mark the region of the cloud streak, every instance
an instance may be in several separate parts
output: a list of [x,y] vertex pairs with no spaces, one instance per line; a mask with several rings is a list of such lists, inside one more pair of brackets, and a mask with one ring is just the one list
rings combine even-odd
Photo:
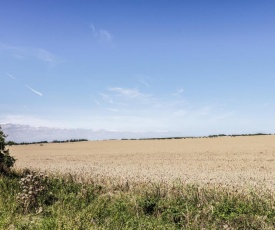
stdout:
[[29,89],[36,94],[42,97],[44,95],[31,87],[27,85],[24,86]]
[[44,95],[42,93],[34,89],[28,85],[24,84],[21,83],[17,78],[12,75],[8,73],[7,72],[7,76],[13,80],[14,80],[18,82],[23,85],[34,93],[42,97]]
[[17,80],[14,76],[8,73],[7,72],[7,76],[14,80]]

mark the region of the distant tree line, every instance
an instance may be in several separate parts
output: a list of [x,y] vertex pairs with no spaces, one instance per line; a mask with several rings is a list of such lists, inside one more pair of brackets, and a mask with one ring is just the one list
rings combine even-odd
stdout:
[[[270,134],[262,133],[257,133],[253,134],[232,134],[228,135],[224,134],[211,135],[205,136],[194,136],[176,137],[169,137],[151,138],[132,138],[126,139],[128,138],[123,138],[120,140],[162,140],[181,139],[188,139],[205,138],[209,138],[228,137],[250,136],[271,135],[275,135],[275,134],[268,133]],[[75,142],[79,142],[88,141],[88,139],[71,139],[69,140],[64,140],[62,141],[58,140],[54,140],[50,142],[46,141],[32,142],[23,142],[19,143],[12,141],[8,141],[7,140],[6,145],[12,146],[13,145],[23,145],[38,144],[42,145],[46,143],[62,143]],[[118,140],[116,139],[108,139],[111,140]]]
[[152,138],[136,138],[138,139],[132,138],[130,139],[124,138],[120,140],[161,140],[178,139],[186,139],[203,138],[211,138],[224,137],[228,136],[229,137],[248,136],[252,136],[267,135],[275,135],[275,134],[257,133],[253,134],[232,134],[228,135],[224,134],[211,135],[205,136],[194,136],[176,137],[170,137]]
[[60,140],[55,140],[51,142],[46,141],[32,142],[22,142],[18,143],[13,141],[8,141],[7,140],[6,145],[12,146],[13,145],[23,145],[38,144],[42,145],[48,143],[62,143],[73,142],[77,142],[88,141],[88,139],[69,139],[71,140],[58,141]]
[[72,139],[63,141],[55,140],[51,142],[53,143],[61,143],[72,142],[76,142],[89,141],[86,139]]

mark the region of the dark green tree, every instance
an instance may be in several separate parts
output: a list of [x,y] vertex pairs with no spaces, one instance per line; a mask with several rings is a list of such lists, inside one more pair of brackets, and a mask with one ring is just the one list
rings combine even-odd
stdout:
[[2,130],[1,125],[0,127],[0,174],[7,173],[9,172],[11,167],[14,165],[15,161],[15,160],[11,155],[10,157],[9,151],[10,150],[6,149],[6,143],[5,138],[7,137]]

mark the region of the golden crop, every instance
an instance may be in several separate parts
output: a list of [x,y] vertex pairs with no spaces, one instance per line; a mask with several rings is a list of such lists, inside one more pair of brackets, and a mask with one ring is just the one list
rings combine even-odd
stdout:
[[102,176],[132,181],[163,181],[168,182],[178,179],[183,182],[190,183],[209,184],[215,184],[235,186],[245,185],[254,186],[265,186],[270,189],[275,190],[275,135],[269,136],[231,137],[160,140],[91,141],[87,142],[67,143],[51,143],[40,146],[39,144],[14,146],[9,147],[11,154],[17,159],[16,164],[16,168],[28,168],[36,170],[51,172],[68,173],[87,179]]

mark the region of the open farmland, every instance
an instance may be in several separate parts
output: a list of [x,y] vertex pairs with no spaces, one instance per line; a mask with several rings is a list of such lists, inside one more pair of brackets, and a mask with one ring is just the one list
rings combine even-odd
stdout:
[[243,185],[260,186],[264,185],[275,190],[275,136],[271,136],[231,137],[205,138],[161,140],[155,140],[95,141],[72,143],[51,143],[40,146],[39,144],[14,146],[9,147],[11,154],[17,159],[16,164],[16,168],[23,168],[38,169],[44,171],[76,174],[83,179],[98,176],[105,176],[130,180],[154,181],[158,180],[167,181],[172,181],[175,179],[179,179],[185,182],[224,184],[225,185]]

